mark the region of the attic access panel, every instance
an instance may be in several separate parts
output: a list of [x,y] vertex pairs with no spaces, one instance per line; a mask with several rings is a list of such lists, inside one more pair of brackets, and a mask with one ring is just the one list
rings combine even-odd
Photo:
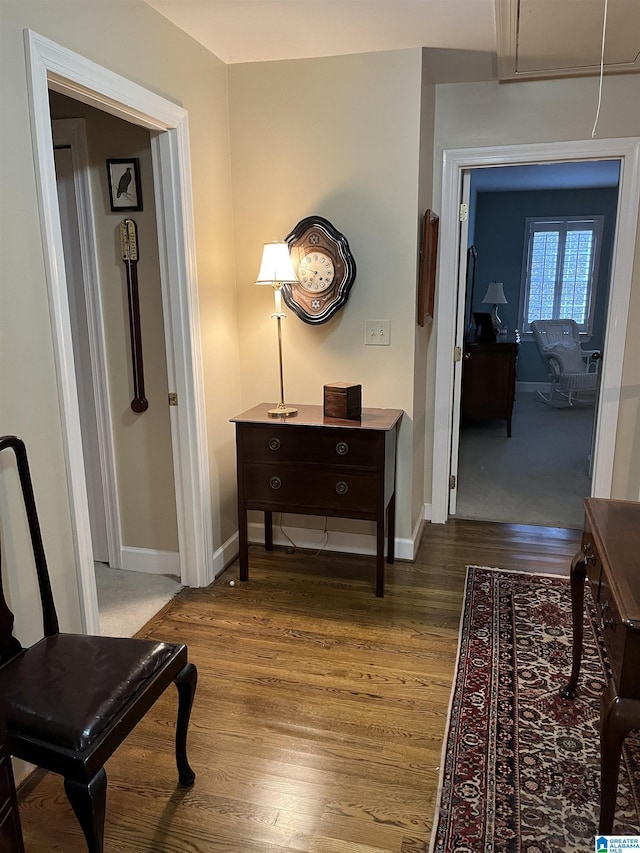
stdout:
[[[501,81],[532,78],[585,76],[599,73],[602,39],[604,0],[543,0],[496,0],[497,37],[498,41],[498,76]],[[608,9],[605,45],[604,68],[607,73],[640,73],[640,3],[636,0],[608,0]]]

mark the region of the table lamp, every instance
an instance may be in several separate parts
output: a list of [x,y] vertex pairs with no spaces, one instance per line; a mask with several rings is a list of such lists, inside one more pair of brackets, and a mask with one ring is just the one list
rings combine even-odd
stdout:
[[284,396],[281,320],[287,316],[282,311],[282,298],[281,289],[283,283],[291,283],[299,281],[292,265],[287,242],[274,241],[264,245],[261,264],[256,284],[261,285],[270,285],[274,288],[275,304],[275,312],[271,316],[277,320],[280,388],[280,401],[276,407],[267,411],[270,417],[289,417],[297,414],[297,409],[285,405]]
[[492,304],[491,315],[493,327],[497,330],[501,326],[501,321],[498,315],[497,308],[498,304],[507,304],[507,300],[504,293],[502,282],[490,282],[486,294],[481,302]]

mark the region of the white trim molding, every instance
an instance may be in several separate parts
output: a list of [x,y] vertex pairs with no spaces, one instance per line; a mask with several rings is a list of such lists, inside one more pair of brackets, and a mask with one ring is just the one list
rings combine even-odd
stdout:
[[178,552],[123,546],[121,560],[123,570],[152,574],[170,575],[180,577],[180,556]]
[[73,166],[74,185],[78,216],[78,229],[80,244],[93,389],[95,398],[99,453],[109,559],[109,565],[113,568],[121,568],[122,539],[118,497],[117,476],[108,374],[106,341],[104,334],[104,320],[97,253],[93,202],[89,174],[89,161],[87,147],[85,123],[84,119],[60,119],[52,122],[54,145],[70,146]]
[[[614,244],[597,421],[591,496],[610,497],[628,311],[630,299],[640,191],[640,138],[620,138],[447,150],[443,152],[443,171],[438,282],[457,281],[458,259],[459,208],[463,171],[485,167],[612,159],[621,160],[616,233]],[[449,513],[449,476],[452,446],[453,355],[456,342],[456,308],[458,293],[452,288],[438,287],[436,324],[437,330],[432,499],[432,522],[445,523]]]
[[238,557],[239,549],[239,535],[236,530],[214,553],[213,558],[214,573],[216,578]]
[[544,393],[549,391],[550,380],[545,382],[531,381],[516,381],[516,392],[529,393],[535,393],[539,391]]
[[[166,319],[174,349],[168,359],[169,383],[181,393],[179,415],[172,422],[182,584],[201,587],[213,581],[211,505],[199,327],[187,113],[183,108],[148,90],[31,31],[25,30],[28,88],[39,209],[62,417],[62,427],[68,479],[69,504],[85,631],[99,633],[98,616],[77,395],[51,133],[48,93],[50,88],[136,124],[160,132],[153,159],[159,170],[161,231],[166,247],[167,263],[178,273],[171,285],[181,292],[175,299],[180,306]],[[163,304],[172,303],[173,297],[163,294]],[[166,273],[161,284],[168,287]]]
[[[281,531],[280,527],[285,527],[297,547],[313,551],[318,550],[376,556],[376,534],[346,532],[329,530],[325,533],[322,529],[300,527],[278,522],[274,516],[273,531],[273,540],[275,545],[286,547],[291,546],[291,541]],[[419,547],[424,519],[419,519],[410,538],[395,538],[395,558],[405,561],[413,561]],[[251,544],[264,544],[264,525],[260,522],[249,522],[248,527],[248,539]]]

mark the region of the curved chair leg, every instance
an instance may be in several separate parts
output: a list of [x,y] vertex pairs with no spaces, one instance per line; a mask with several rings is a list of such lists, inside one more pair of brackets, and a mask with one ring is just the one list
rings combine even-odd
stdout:
[[87,783],[65,778],[64,783],[66,794],[85,836],[89,853],[103,853],[103,848],[107,781],[105,771],[102,767],[95,776]]
[[552,377],[550,383],[548,394],[545,395],[542,391],[538,390],[537,392],[537,396],[541,401],[550,406],[556,408],[565,408],[573,405],[570,391],[568,395],[564,392],[561,392],[558,388],[558,380]]
[[188,663],[178,675],[175,680],[178,693],[178,710],[176,730],[176,760],[178,769],[180,786],[190,786],[194,783],[195,775],[188,762],[186,748],[187,733],[197,682],[197,669],[193,663]]

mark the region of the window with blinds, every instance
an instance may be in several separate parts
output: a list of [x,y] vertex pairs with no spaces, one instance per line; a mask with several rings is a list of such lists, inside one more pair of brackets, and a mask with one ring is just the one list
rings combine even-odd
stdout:
[[531,321],[539,319],[574,319],[581,333],[587,335],[591,334],[600,247],[603,223],[603,217],[595,216],[587,218],[530,218],[526,220],[525,249],[525,261],[523,268],[522,328],[525,333],[531,331]]

